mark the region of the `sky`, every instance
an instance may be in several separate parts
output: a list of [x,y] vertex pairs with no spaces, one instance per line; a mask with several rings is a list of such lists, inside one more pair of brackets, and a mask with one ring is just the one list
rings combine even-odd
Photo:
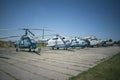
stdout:
[[[44,27],[48,29],[50,29],[50,31],[45,31],[45,33],[46,35],[51,34],[58,34],[68,36],[78,36],[82,37],[89,36],[95,36],[98,38],[103,39],[107,39],[120,40],[120,0],[0,0],[0,37],[9,36],[13,36],[25,34],[23,33],[25,32],[19,29],[25,28],[36,29],[40,29]],[[36,36],[40,35],[38,36],[42,35],[42,31],[36,30],[38,31],[32,31]]]

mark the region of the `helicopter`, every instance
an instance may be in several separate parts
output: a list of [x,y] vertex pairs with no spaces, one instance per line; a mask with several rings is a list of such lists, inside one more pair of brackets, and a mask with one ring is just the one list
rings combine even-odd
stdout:
[[[16,49],[17,53],[19,50],[20,49],[29,49],[29,52],[33,49],[34,52],[36,48],[37,50],[37,54],[41,55],[40,54],[41,49],[39,48],[37,48],[37,40],[36,42],[34,38],[35,36],[30,30],[30,29],[25,28],[21,29],[25,31],[25,34],[21,36],[20,40],[16,40],[14,43],[14,45]],[[28,33],[32,35],[30,36],[28,36]],[[31,28],[31,30],[32,30],[32,29]],[[33,28],[33,30],[34,30],[34,29]],[[30,38],[31,37],[33,38]]]
[[103,44],[104,47],[113,46],[115,44],[111,41],[113,40],[111,39],[107,40],[104,40],[104,46]]
[[56,49],[62,48],[66,50],[69,48],[71,43],[69,39],[66,38],[68,37],[63,37],[57,34],[54,36],[54,37],[48,40],[48,45],[46,46],[51,48],[53,49],[57,48]]
[[72,38],[70,47],[74,48],[76,47],[80,47],[83,48],[88,46],[86,45],[88,45],[86,41],[78,37],[73,37],[75,38]]
[[90,36],[82,38],[86,41],[87,41],[89,47],[94,47],[97,46],[95,47],[103,46],[105,43],[103,40],[99,39],[94,36]]
[[[14,43],[14,47],[16,48],[16,52],[17,52],[22,49],[25,49],[23,50],[28,49],[29,49],[29,53],[32,49],[35,53],[36,50],[36,53],[40,55],[41,48],[37,48],[37,41],[35,39],[35,35],[29,30],[43,30],[41,29],[33,29],[23,28],[20,30],[24,30],[25,31],[24,35],[20,36],[14,36],[4,37],[0,38],[0,39],[4,40],[5,39],[13,38],[20,37],[20,40],[16,40],[12,43]],[[0,29],[3,30],[10,30],[8,29]],[[10,44],[10,43],[9,42],[9,44]]]

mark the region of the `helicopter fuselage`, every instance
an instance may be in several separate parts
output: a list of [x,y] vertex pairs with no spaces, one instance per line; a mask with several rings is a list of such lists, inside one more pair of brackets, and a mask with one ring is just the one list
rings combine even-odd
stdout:
[[36,47],[37,42],[33,40],[32,40],[28,37],[22,37],[20,40],[16,41],[15,41],[14,45],[16,46],[14,47],[22,48],[35,49]]
[[48,43],[47,47],[49,47],[53,49],[55,48],[59,49],[60,48],[66,49],[69,48],[70,44],[70,41],[69,41],[64,38],[59,37],[61,36],[57,36],[53,38],[48,41]]

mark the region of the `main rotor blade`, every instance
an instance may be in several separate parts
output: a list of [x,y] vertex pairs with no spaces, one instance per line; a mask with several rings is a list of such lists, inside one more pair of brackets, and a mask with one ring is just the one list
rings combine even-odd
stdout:
[[10,36],[9,38],[21,37],[22,36]]
[[0,39],[8,39],[10,37],[3,37],[1,38]]
[[30,30],[27,28],[19,28],[19,30]]
[[44,31],[42,30],[47,31],[52,31],[52,30],[44,28],[39,29],[35,28],[34,29],[26,28],[20,28],[20,30],[39,30]]
[[18,30],[15,28],[0,28],[0,31],[9,30]]
[[34,36],[35,36],[32,32],[28,30],[28,32]]
[[29,29],[32,30],[44,30],[42,29]]
[[21,37],[19,36],[10,36],[8,37],[1,37],[0,39],[5,39],[12,38]]
[[28,29],[31,30],[39,30],[44,31],[42,30],[47,31],[53,31],[49,29]]
[[0,29],[1,30],[10,30],[8,29]]

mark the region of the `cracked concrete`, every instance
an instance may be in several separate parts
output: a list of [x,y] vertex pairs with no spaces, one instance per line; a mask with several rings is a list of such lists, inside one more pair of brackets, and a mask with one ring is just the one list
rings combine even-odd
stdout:
[[94,48],[76,49],[72,49],[65,51],[67,50],[50,50],[46,48],[42,49],[41,56],[36,54],[32,52],[22,52],[24,51],[15,52],[15,49],[11,48],[6,49],[2,48],[0,50],[0,80],[67,80],[69,77],[74,76],[88,69],[93,67],[103,61],[109,58],[119,52],[120,52],[120,47],[100,47],[98,48]]

